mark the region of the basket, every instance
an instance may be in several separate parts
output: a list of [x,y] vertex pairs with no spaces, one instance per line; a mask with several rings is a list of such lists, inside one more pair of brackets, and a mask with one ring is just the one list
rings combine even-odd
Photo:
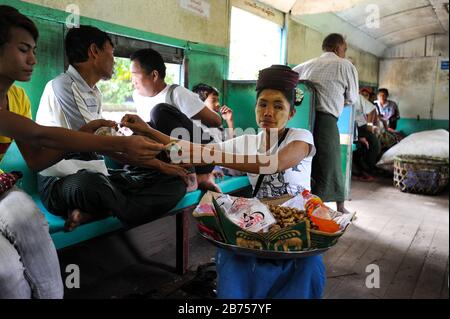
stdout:
[[449,159],[426,156],[406,155],[401,155],[394,158],[394,186],[404,192],[429,195],[436,195],[443,191],[448,186],[449,170]]
[[344,231],[340,231],[336,233],[329,233],[323,232],[316,230],[311,229],[310,232],[311,248],[319,249],[328,248],[333,246],[336,245],[340,237],[344,234],[345,230]]

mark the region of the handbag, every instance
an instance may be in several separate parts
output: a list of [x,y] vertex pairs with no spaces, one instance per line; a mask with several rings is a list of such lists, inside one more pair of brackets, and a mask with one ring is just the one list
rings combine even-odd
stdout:
[[[259,175],[252,197],[256,197],[261,187],[262,183],[264,179],[267,175],[266,174],[262,174],[260,175]],[[277,148],[273,152],[277,151],[280,146],[286,138],[289,132],[289,128],[287,128],[281,137],[278,142]]]
[[21,172],[13,171],[15,172],[7,173],[0,173],[0,196],[1,196],[9,190],[14,187],[18,180],[24,176]]

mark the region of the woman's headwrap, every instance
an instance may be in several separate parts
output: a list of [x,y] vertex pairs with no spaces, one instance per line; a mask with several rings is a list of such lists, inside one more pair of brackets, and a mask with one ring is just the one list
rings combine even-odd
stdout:
[[283,91],[287,91],[294,90],[297,86],[299,79],[299,74],[291,69],[290,67],[283,65],[272,65],[271,67],[264,69],[260,71],[256,87],[256,90],[259,91],[263,89],[274,89]]
[[296,90],[299,80],[299,74],[291,69],[290,67],[283,65],[272,65],[271,67],[264,69],[259,72],[259,76],[257,82],[256,91],[260,92],[265,89],[272,89],[281,91],[286,92],[293,92],[293,101],[294,105],[300,105],[303,98],[303,92]]

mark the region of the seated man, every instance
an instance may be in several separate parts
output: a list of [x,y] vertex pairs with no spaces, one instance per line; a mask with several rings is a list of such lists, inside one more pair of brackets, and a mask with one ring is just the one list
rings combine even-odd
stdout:
[[399,109],[397,104],[393,101],[389,100],[389,90],[381,87],[378,91],[378,99],[379,100],[375,101],[377,108],[378,113],[381,119],[386,130],[391,130],[395,131],[397,127],[397,122],[400,117]]
[[[80,169],[75,174],[73,170],[58,177],[51,173],[54,169],[38,176],[40,193],[43,203],[51,213],[67,217],[66,230],[70,231],[83,222],[112,215],[117,216],[125,225],[134,226],[154,220],[174,207],[184,197],[186,190],[186,173],[184,169],[155,159],[143,162],[137,162],[123,155],[111,154],[114,159],[138,166],[127,170],[107,170],[103,162],[104,169]],[[94,132],[101,126],[115,127],[115,122],[101,120],[101,94],[96,85],[98,81],[112,78],[114,64],[113,47],[111,40],[106,33],[88,25],[70,29],[65,40],[65,47],[70,66],[66,72],[47,84],[43,93],[37,115],[37,123],[48,126],[57,126],[77,130],[81,128],[86,131]],[[68,159],[78,159],[84,161],[104,160],[95,153],[69,154]],[[59,163],[59,170],[65,171],[64,163]],[[80,164],[72,161],[74,165]]]
[[355,119],[357,127],[358,142],[357,143],[357,149],[353,154],[353,166],[352,170],[353,174],[363,181],[373,181],[374,179],[373,174],[376,167],[376,163],[380,155],[381,147],[379,140],[372,130],[374,127],[373,125],[369,126],[369,121],[375,117],[374,114],[376,110],[374,105],[366,99],[364,95],[360,94],[359,99],[355,105]]
[[[156,51],[152,49],[142,49],[132,54],[131,58],[131,62],[132,81],[136,91],[134,98],[140,100],[137,106],[138,114],[155,129],[169,135],[184,129],[188,131],[190,141],[205,144],[209,143],[213,141],[211,137],[201,131],[200,127],[196,125],[193,121],[200,121],[200,124],[214,128],[222,126],[222,118],[215,112],[206,107],[204,102],[200,99],[198,95],[181,86],[175,85],[167,85],[165,81],[166,73],[166,67],[162,56]],[[214,166],[195,167],[195,172],[197,176],[198,187],[207,190],[212,190],[220,192],[220,188],[215,184],[213,172]]]

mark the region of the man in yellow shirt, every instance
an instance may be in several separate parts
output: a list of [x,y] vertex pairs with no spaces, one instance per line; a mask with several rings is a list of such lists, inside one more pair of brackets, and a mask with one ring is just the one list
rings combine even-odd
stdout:
[[[31,119],[30,101],[23,90],[13,85],[7,93],[7,95],[9,106],[9,111],[14,113]],[[12,142],[12,139],[8,137],[0,136],[0,163],[2,159],[8,148]]]

